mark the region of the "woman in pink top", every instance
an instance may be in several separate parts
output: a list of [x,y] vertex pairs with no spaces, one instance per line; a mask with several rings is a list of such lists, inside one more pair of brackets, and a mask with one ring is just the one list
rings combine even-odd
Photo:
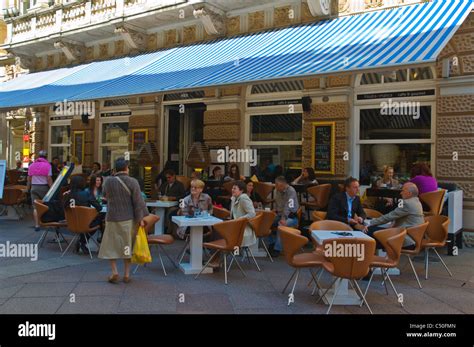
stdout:
[[[49,189],[53,182],[52,179],[52,169],[51,165],[47,160],[47,151],[41,150],[38,154],[39,158],[35,162],[29,166],[28,172],[28,176],[27,187],[31,194],[31,199],[34,208],[34,200],[42,200],[47,193]],[[34,209],[35,231],[40,231],[39,221],[36,209]]]
[[411,171],[411,178],[410,182],[414,183],[417,187],[419,191],[419,194],[421,194],[438,190],[438,185],[437,180],[433,177],[430,169],[428,165],[424,163],[420,163],[415,165],[414,165]]

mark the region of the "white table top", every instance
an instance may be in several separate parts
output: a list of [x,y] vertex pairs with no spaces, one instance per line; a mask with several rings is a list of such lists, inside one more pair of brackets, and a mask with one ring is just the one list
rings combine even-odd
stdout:
[[211,226],[218,223],[222,222],[222,220],[213,216],[194,218],[188,218],[185,216],[172,216],[172,221],[181,227],[186,226]]
[[[312,235],[316,241],[320,244],[322,244],[325,240],[339,238],[360,238],[371,239],[373,238],[369,236],[363,232],[359,231],[342,231],[322,230],[312,230]],[[341,232],[346,232],[351,234],[351,236],[346,236],[335,234]]]
[[146,202],[146,206],[149,207],[159,207],[166,208],[173,207],[178,205],[178,201],[164,201],[158,200],[156,201],[152,201]]

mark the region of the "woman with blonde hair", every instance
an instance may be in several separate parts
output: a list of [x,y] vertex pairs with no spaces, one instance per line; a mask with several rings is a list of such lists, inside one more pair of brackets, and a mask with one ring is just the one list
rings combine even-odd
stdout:
[[385,165],[383,168],[383,176],[381,179],[377,180],[376,185],[379,188],[391,188],[389,189],[395,188],[399,188],[400,185],[398,180],[394,178],[394,171],[393,167]]
[[[212,214],[213,206],[211,197],[207,194],[203,192],[205,186],[204,182],[198,179],[193,179],[190,184],[190,194],[183,199],[179,214],[186,216],[186,215],[193,216],[197,212],[201,212],[206,211],[210,214]],[[181,239],[185,239],[187,227],[179,227],[176,231],[176,235]]]

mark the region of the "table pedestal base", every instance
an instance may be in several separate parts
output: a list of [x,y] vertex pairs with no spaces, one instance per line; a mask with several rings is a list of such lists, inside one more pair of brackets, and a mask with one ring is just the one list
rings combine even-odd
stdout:
[[[339,285],[339,289],[335,299],[333,305],[360,305],[361,300],[357,294],[354,290],[348,288],[349,283],[347,279],[339,279],[335,284],[326,294],[322,299],[328,306],[331,302],[334,295],[335,290]],[[321,290],[320,288],[319,295],[324,293],[325,289]]]

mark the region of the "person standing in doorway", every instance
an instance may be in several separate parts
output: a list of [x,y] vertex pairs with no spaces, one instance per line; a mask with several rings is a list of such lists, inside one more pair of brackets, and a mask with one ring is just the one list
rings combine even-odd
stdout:
[[126,283],[130,282],[130,262],[132,255],[132,244],[135,237],[138,226],[145,226],[146,222],[142,219],[149,214],[142,196],[139,184],[137,180],[129,176],[129,163],[123,158],[118,158],[115,163],[115,174],[104,181],[103,193],[107,196],[107,203],[106,225],[99,253],[99,258],[109,260],[111,265],[112,275],[107,279],[111,283],[118,283],[119,277],[117,266],[117,259],[124,259],[124,272],[123,281]]

